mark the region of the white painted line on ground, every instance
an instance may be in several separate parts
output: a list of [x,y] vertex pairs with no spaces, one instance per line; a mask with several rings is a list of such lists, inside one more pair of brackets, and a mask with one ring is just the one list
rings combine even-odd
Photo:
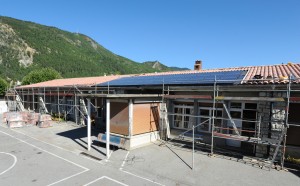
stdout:
[[84,169],[84,170],[80,172],[70,176],[62,179],[53,183],[52,183],[48,185],[53,185],[59,183],[68,179],[79,175],[85,172],[89,171],[89,169],[76,163],[64,158],[60,156],[50,152],[46,150],[34,145],[27,142],[23,140],[9,134],[5,132],[1,131],[0,132],[1,133],[2,133],[15,139],[28,145],[38,149],[47,153],[58,158],[74,165],[83,169]]
[[150,182],[160,185],[163,185],[159,183],[151,180],[147,178],[145,178],[141,176],[131,173],[127,171],[123,170],[123,168],[127,160],[128,156],[130,152],[131,151],[128,151],[124,159],[120,168],[118,169],[123,172],[139,178],[142,179],[143,179]]
[[119,184],[125,186],[129,186],[125,184],[116,180],[106,176],[101,176],[103,177],[97,178],[97,179],[90,182],[84,185],[85,186],[87,186],[96,182],[102,179],[104,179],[104,178]]
[[5,173],[11,169],[16,165],[17,161],[16,155],[15,157],[13,154],[4,152],[0,152],[0,153],[8,155],[13,157],[14,158],[14,162],[9,168],[2,172],[0,174],[1,175]]
[[158,185],[164,186],[164,185],[154,181],[147,178],[145,178],[135,174],[129,172],[121,169],[122,170],[119,170],[123,172],[131,175],[137,177],[141,179],[143,179]]
[[33,137],[29,136],[26,134],[22,132],[12,129],[11,130],[17,133],[19,133],[30,138],[41,142],[46,144],[57,148],[62,150],[76,154],[79,154],[75,152],[67,149],[65,149],[56,145],[49,143]]
[[124,167],[125,163],[130,152],[129,150],[126,155],[120,168],[120,170]]
[[86,170],[85,170],[70,176],[62,179],[53,183],[49,184],[48,186],[54,185],[61,182],[71,178],[74,177],[75,177],[85,172],[89,171],[89,169],[88,169]]
[[[25,136],[35,140],[46,144],[57,148],[65,151],[73,153],[77,155],[78,155],[80,154],[73,151],[63,148],[53,144],[49,143],[33,137],[29,136],[26,134],[22,132],[11,129],[12,130],[17,133],[19,133]],[[104,163],[99,161],[94,160],[91,158],[86,157],[84,156],[80,156],[85,158],[87,159],[98,163],[104,165]]]
[[22,142],[33,147],[43,151],[58,158],[70,163],[83,169],[88,170],[89,170],[89,169],[76,163],[66,159],[60,156],[50,152],[46,150],[34,145],[27,142],[23,140],[9,134],[5,132],[1,131],[0,132],[2,133],[9,136]]

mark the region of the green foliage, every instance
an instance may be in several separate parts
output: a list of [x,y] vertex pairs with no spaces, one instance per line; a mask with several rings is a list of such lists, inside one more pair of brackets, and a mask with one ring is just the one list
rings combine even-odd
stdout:
[[[72,33],[55,28],[41,25],[35,23],[18,20],[11,18],[0,16],[0,27],[2,23],[12,28],[16,34],[11,37],[2,37],[5,40],[0,42],[9,43],[13,41],[24,41],[27,45],[35,50],[33,57],[33,63],[27,67],[25,67],[19,64],[19,56],[15,51],[5,45],[0,45],[0,55],[3,59],[0,65],[0,73],[4,77],[8,77],[14,80],[20,80],[31,71],[46,67],[50,67],[58,71],[65,78],[78,77],[97,76],[113,74],[130,74],[160,71],[156,69],[150,68],[148,64],[138,63],[124,57],[117,55],[106,49],[90,38],[82,34]],[[5,36],[6,32],[0,30],[0,35],[3,34]],[[30,52],[26,51],[23,53],[29,56]]]
[[62,78],[60,74],[55,70],[51,68],[42,68],[44,69],[36,70],[35,70],[31,72],[23,78],[22,83],[24,85],[32,84],[42,82],[51,80],[56,79]]
[[6,80],[5,80],[1,78],[0,79],[0,95],[4,95],[6,90],[9,85]]

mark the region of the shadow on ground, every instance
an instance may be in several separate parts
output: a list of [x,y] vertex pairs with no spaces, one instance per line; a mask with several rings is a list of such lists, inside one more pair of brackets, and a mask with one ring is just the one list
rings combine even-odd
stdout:
[[[87,127],[80,127],[82,128],[78,128],[62,132],[58,133],[57,134],[57,135],[71,139],[77,144],[83,148],[83,149],[87,150]],[[91,148],[103,155],[107,155],[101,151],[97,148],[96,147],[106,148],[106,144],[93,139]],[[98,134],[102,131],[96,130],[92,130],[91,133],[91,137],[93,138],[97,138]],[[110,145],[110,149],[114,151],[119,149],[117,147]]]

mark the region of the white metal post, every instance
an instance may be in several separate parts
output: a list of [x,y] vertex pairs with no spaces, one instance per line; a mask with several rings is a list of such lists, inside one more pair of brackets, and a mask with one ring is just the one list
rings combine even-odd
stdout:
[[110,156],[110,100],[108,99],[106,99],[106,156],[108,160]]
[[193,126],[192,130],[193,128],[192,133],[193,131],[193,140],[192,149],[193,147],[192,152],[193,150],[192,155],[192,168],[194,171],[194,134],[195,130],[194,132],[195,127],[193,124],[192,128]]
[[34,112],[35,108],[35,104],[34,106],[35,103],[34,98],[34,89],[32,87],[32,102],[33,106],[32,107]]
[[91,116],[90,118],[91,114],[91,103],[90,98],[87,98],[88,105],[88,109],[87,122],[87,130],[88,146],[88,151],[90,151],[91,147]]
[[[78,112],[77,108],[78,110],[77,103],[77,95],[74,90],[74,99],[75,105],[74,103],[74,108],[75,114],[74,112],[75,116],[75,120],[77,126],[78,123]],[[80,110],[80,105],[79,108]]]
[[129,129],[128,134],[130,138],[132,136],[133,122],[133,102],[131,98],[129,101],[129,124],[128,131]]
[[213,106],[212,121],[211,136],[211,156],[213,156],[214,139],[215,121],[215,114],[216,98],[216,75],[215,78],[213,90]]
[[60,98],[59,93],[59,87],[57,87],[57,102],[58,104],[57,105],[59,117],[59,123],[60,121],[60,105],[59,96]]

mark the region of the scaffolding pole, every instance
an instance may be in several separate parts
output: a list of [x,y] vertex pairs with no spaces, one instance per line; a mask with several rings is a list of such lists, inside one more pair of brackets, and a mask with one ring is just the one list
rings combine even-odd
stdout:
[[88,151],[92,150],[91,149],[91,102],[90,98],[87,98],[88,105],[88,109],[86,110],[88,110],[87,117],[87,130],[88,146]]
[[58,111],[59,121],[60,123],[60,107],[59,94],[59,87],[57,87],[57,100],[58,106],[57,104]]
[[285,118],[284,129],[282,130],[285,130],[284,137],[283,146],[283,150],[281,158],[282,158],[281,165],[281,169],[285,168],[284,167],[285,158],[286,148],[287,131],[288,126],[289,127],[288,123],[289,109],[290,100],[291,84],[291,74],[289,77],[289,82],[287,86],[287,94],[286,109]]
[[194,171],[194,157],[195,149],[194,151],[195,147],[194,143],[195,135],[194,137],[195,132],[194,134],[195,131],[194,130],[195,128],[193,123],[193,128],[192,133],[193,131],[193,137],[192,135],[193,139],[192,149],[193,147],[192,152],[192,168]]
[[108,160],[110,156],[110,99],[106,99],[106,156]]
[[213,96],[213,109],[212,122],[211,141],[211,156],[213,156],[214,150],[213,152],[214,142],[214,133],[215,127],[214,129],[215,125],[214,127],[215,122],[214,124],[215,120],[215,111],[216,101],[215,103],[216,99],[215,100],[216,96],[216,75],[215,77],[214,83]]

